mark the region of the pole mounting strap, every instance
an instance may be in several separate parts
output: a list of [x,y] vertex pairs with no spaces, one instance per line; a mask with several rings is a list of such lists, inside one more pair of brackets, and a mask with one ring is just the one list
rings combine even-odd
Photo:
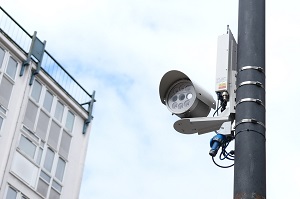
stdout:
[[264,127],[265,128],[266,128],[264,123],[259,121],[256,121],[258,120],[251,118],[253,119],[243,119],[238,122],[237,121],[234,127],[235,130],[237,126],[243,123],[249,123],[258,124]]
[[261,82],[257,81],[243,81],[245,82],[241,82],[238,86],[239,87],[246,85],[255,85],[259,87],[264,88],[264,86]]
[[259,134],[264,137],[265,141],[266,139],[265,134],[261,132],[255,130],[249,129],[244,129],[242,130],[238,131],[240,132],[236,132],[235,137],[236,138],[238,134],[242,133],[243,132],[251,132]]
[[236,106],[240,104],[240,103],[247,102],[254,102],[265,107],[265,106],[262,101],[263,100],[251,98],[242,98],[244,99],[240,99],[236,104]]
[[242,67],[239,71],[239,72],[244,70],[251,69],[256,70],[260,72],[265,73],[263,68],[258,66],[246,66]]

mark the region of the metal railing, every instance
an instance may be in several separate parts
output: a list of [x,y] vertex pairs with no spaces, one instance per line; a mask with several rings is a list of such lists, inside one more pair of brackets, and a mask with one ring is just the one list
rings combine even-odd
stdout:
[[43,70],[57,82],[62,88],[80,104],[83,104],[87,102],[91,101],[92,95],[89,94],[72,76],[54,59],[46,50],[45,53],[43,57],[43,60],[41,65]]
[[[43,60],[41,64],[42,70],[48,74],[55,82],[57,82],[60,87],[67,93],[78,103],[86,110],[88,110],[87,102],[91,102],[93,100],[93,95],[89,94],[65,69],[46,51],[44,53]],[[20,48],[24,53],[28,54],[32,40],[32,36],[13,19],[1,6],[0,8],[0,30],[3,34]]]

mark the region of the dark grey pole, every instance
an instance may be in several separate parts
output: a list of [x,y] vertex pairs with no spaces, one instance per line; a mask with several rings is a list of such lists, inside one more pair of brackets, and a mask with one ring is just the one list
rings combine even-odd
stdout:
[[266,161],[265,132],[266,132],[265,125],[266,120],[265,111],[265,80],[265,0],[239,0],[239,7],[238,30],[238,66],[236,102],[236,125],[235,148],[234,189],[234,199],[266,199]]

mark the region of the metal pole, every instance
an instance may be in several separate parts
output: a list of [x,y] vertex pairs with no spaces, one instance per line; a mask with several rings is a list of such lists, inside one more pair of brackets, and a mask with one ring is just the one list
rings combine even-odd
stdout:
[[266,120],[265,111],[265,0],[239,0],[239,7],[238,32],[238,64],[237,68],[238,72],[237,79],[236,104],[236,120],[235,151],[234,186],[234,199],[266,199],[266,159],[265,134],[266,130],[265,125]]

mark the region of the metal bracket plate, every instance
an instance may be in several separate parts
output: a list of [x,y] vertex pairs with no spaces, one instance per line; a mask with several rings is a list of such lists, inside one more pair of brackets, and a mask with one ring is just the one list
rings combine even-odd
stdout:
[[174,129],[179,132],[185,134],[193,134],[195,133],[202,134],[218,130],[220,129],[224,122],[230,121],[230,117],[228,116],[224,116],[226,117],[208,117],[188,118],[184,118],[175,122],[174,125]]
[[93,113],[93,105],[96,100],[95,99],[95,91],[93,91],[93,93],[91,97],[91,101],[80,105],[88,104],[89,105],[88,110],[88,118],[84,121],[83,130],[83,134],[85,134],[87,130],[89,124],[93,118],[92,111]]

